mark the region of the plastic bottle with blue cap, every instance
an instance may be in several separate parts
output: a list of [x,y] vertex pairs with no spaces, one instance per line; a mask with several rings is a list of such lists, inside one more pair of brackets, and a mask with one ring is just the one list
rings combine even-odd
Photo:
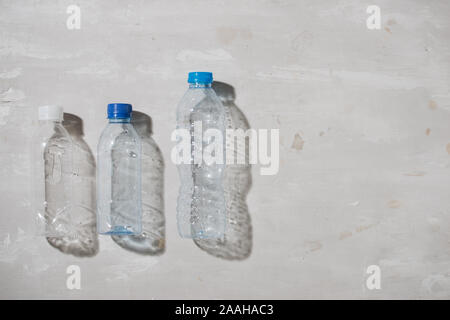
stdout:
[[141,144],[139,136],[131,124],[132,105],[125,103],[108,103],[107,113],[109,122],[101,135],[98,145],[97,180],[97,229],[99,234],[120,235],[137,235],[141,233]]
[[[226,227],[226,213],[223,182],[225,164],[225,113],[221,102],[212,88],[213,77],[211,72],[190,72],[188,78],[189,88],[179,104],[177,111],[177,129],[183,129],[176,132],[186,132],[189,140],[190,150],[187,161],[181,161],[177,163],[181,183],[177,203],[177,216],[178,230],[181,237],[197,239],[223,239]],[[217,143],[214,147],[214,161],[206,161],[203,151],[209,150],[211,143]],[[177,147],[183,144],[183,135],[177,135]],[[214,132],[218,134],[213,140],[207,133]]]

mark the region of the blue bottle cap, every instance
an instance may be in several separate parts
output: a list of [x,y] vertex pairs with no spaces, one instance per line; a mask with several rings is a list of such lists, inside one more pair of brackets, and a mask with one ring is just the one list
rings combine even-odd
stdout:
[[213,74],[210,72],[190,72],[188,76],[188,83],[208,84],[211,84],[213,81]]
[[108,104],[107,112],[109,120],[110,119],[118,119],[131,118],[132,106],[131,104],[121,103],[112,103]]

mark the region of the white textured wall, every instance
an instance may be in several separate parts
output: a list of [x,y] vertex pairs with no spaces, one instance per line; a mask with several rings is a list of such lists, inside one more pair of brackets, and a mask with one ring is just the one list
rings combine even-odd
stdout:
[[[81,8],[81,30],[68,30],[66,8],[72,1],[10,1],[0,0],[0,298],[450,298],[450,1],[284,1],[127,1],[76,1]],[[44,238],[32,238],[31,227],[29,148],[32,129],[30,112],[42,104],[57,103],[84,120],[85,140],[94,152],[101,131],[105,125],[106,103],[117,101],[129,102],[152,117],[154,137],[165,158],[166,252],[158,257],[143,256],[125,251],[107,237],[101,237],[99,254],[90,258],[79,258],[63,254],[48,245]],[[170,134],[175,124],[175,107],[186,89],[187,72],[198,69],[213,71],[216,79],[234,86],[237,96],[236,103],[245,114],[253,128],[280,128],[280,170],[276,176],[260,176],[257,166],[253,168],[253,184],[248,200],[253,226],[253,252],[245,261],[227,261],[210,256],[177,234],[175,212],[176,191],[179,182],[175,166],[170,162]],[[72,264],[81,266],[82,290],[66,289],[66,267]],[[372,264],[379,265],[382,273],[381,290],[366,289],[366,268]],[[368,30],[366,7],[374,3],[381,8],[381,30]]]

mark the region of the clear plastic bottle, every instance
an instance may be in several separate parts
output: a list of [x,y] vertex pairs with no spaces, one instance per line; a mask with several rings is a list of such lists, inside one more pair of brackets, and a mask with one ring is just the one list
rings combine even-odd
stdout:
[[62,126],[63,112],[62,107],[56,106],[41,106],[38,113],[39,123],[38,131],[35,136],[33,163],[34,194],[34,204],[37,223],[37,234],[50,237],[72,236],[71,219],[70,213],[72,205],[71,201],[73,182],[73,142],[66,129]]
[[[225,137],[225,115],[223,107],[219,99],[211,87],[212,79],[212,73],[206,72],[190,72],[188,78],[189,88],[179,104],[177,111],[177,128],[188,131],[191,138],[190,162],[177,165],[181,182],[177,206],[177,216],[178,228],[180,236],[197,239],[214,238],[218,239],[223,238],[226,226],[226,213],[223,184],[224,164],[224,158],[217,162],[207,164],[203,158],[204,153],[198,151],[203,150],[211,143],[205,132],[210,129],[216,129],[221,133],[222,137],[221,145],[223,157],[225,148],[223,141]],[[200,122],[201,130],[197,129]]]
[[141,140],[130,122],[132,108],[131,104],[114,103],[108,105],[108,115],[109,123],[102,133],[98,146],[97,183],[97,229],[100,234],[120,235],[141,234]]

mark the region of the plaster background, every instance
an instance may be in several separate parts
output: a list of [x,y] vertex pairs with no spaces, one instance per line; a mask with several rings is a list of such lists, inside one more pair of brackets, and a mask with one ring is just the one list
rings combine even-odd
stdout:
[[[0,1],[0,238],[0,298],[214,298],[365,298],[450,298],[450,2],[446,1],[295,1],[76,1],[81,8],[81,30],[66,29],[66,8],[72,1]],[[100,252],[93,258],[78,258],[60,253],[42,239],[31,235],[30,176],[30,144],[32,133],[32,116],[39,105],[57,103],[84,120],[85,140],[95,154],[99,136],[104,127],[107,102],[126,101],[153,118],[153,137],[163,152],[165,163],[166,252],[158,257],[141,256],[124,250],[107,237],[100,237]],[[175,166],[170,162],[170,135],[175,123],[175,108],[187,87],[187,72],[200,69],[214,72],[215,79],[235,86],[238,107],[244,112],[252,128],[280,128],[280,171],[274,176],[260,176],[258,166],[253,166],[253,185],[247,198],[253,225],[253,251],[249,258],[240,262],[217,259],[198,249],[192,241],[179,238],[176,229],[175,204],[179,180]],[[368,265],[379,264],[382,273],[381,290],[368,290],[365,285]],[[381,30],[366,29],[366,7],[374,3],[381,8]],[[66,268],[73,263],[81,267],[81,290],[66,289]]]

